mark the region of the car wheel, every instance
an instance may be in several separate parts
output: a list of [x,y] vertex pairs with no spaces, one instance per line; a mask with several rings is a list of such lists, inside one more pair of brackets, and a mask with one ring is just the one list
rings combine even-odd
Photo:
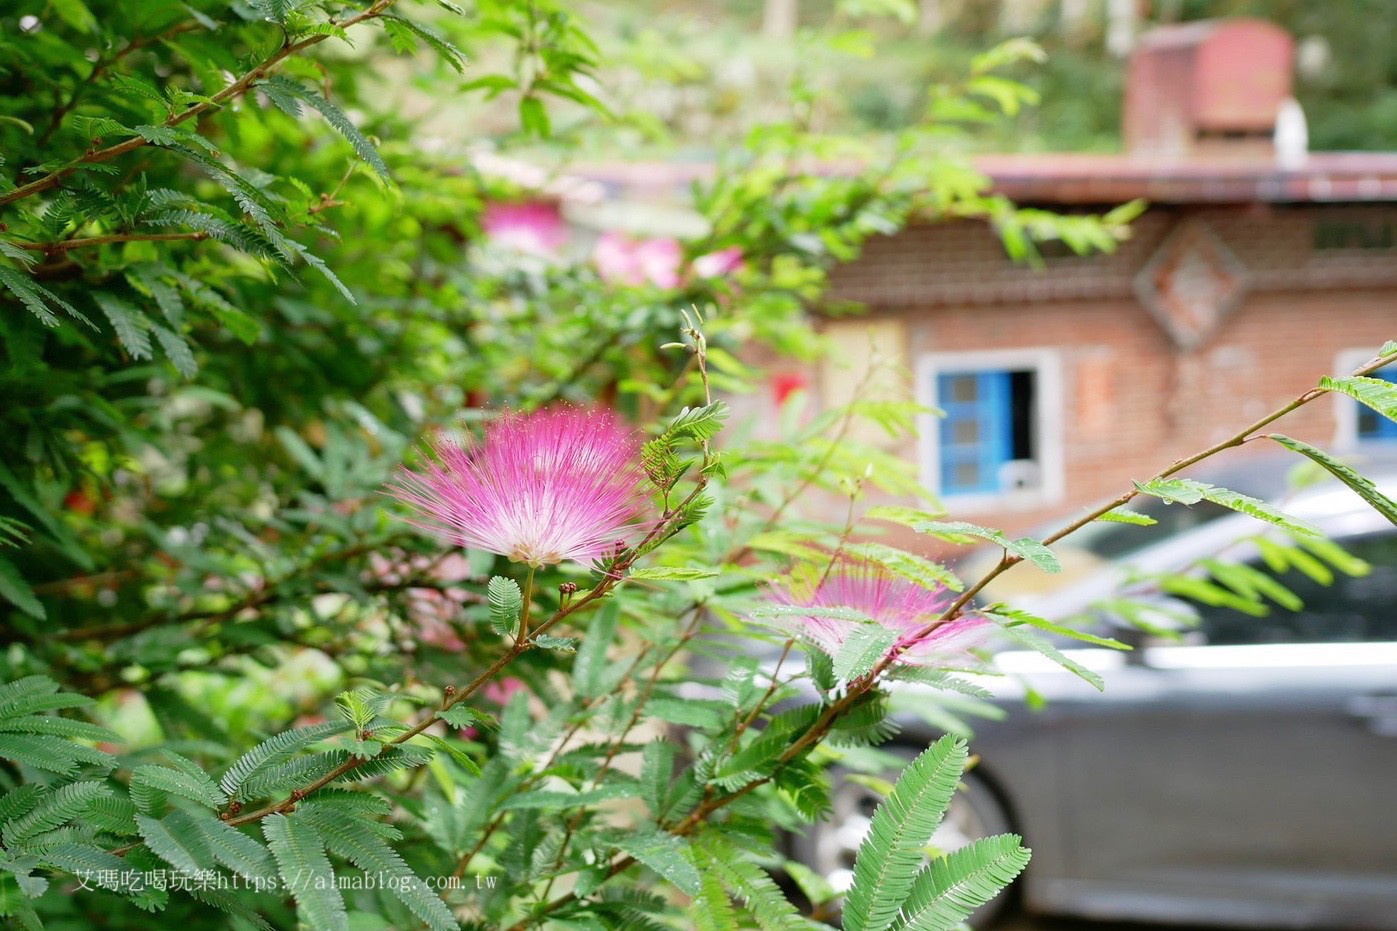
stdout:
[[[836,890],[846,891],[852,882],[856,853],[870,827],[873,815],[883,797],[866,786],[846,778],[848,771],[835,768],[830,771],[832,812],[824,821],[809,826],[804,834],[792,838],[791,851],[794,858],[826,878]],[[942,823],[930,841],[930,847],[945,854],[961,848],[983,837],[1012,832],[1012,823],[1004,805],[984,781],[970,772],[963,777],[961,788],[952,799]],[[1006,892],[980,908],[969,918],[974,928],[989,929],[1008,909],[1012,897]],[[899,772],[881,774],[890,783],[895,782]]]

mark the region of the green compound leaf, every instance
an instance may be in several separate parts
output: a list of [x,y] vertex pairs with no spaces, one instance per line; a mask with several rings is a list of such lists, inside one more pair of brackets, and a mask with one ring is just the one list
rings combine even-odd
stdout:
[[175,811],[161,821],[140,813],[135,816],[141,835],[149,849],[177,870],[190,875],[197,874],[211,865],[212,854],[203,835],[184,812]]
[[868,834],[857,852],[853,882],[845,901],[843,916],[846,931],[887,931],[895,922],[925,860],[925,847],[940,823],[958,784],[968,756],[965,741],[947,735],[935,743],[908,765],[890,794],[875,812]]
[[1397,503],[1381,493],[1371,481],[1325,452],[1302,441],[1280,434],[1267,434],[1269,438],[1283,446],[1309,458],[1331,473],[1393,524],[1397,524]]
[[1065,654],[1047,639],[1023,626],[1025,616],[1013,611],[1001,614],[997,612],[985,612],[986,616],[995,621],[1007,635],[1029,649],[1046,657],[1081,678],[1099,691],[1104,691],[1105,684],[1101,676]]
[[586,698],[595,698],[609,691],[615,684],[617,672],[608,665],[606,655],[613,642],[619,621],[619,602],[609,600],[600,610],[590,624],[573,664],[572,673],[572,685],[579,695]]
[[270,765],[287,759],[293,754],[322,740],[350,729],[351,725],[348,721],[334,721],[295,729],[281,733],[260,743],[239,757],[222,776],[220,786],[229,798],[239,798],[243,785],[253,774]]
[[871,624],[859,624],[851,629],[847,638],[833,658],[833,672],[837,680],[849,682],[866,674],[891,650],[898,637],[897,631],[875,623]]
[[514,580],[501,576],[495,576],[490,579],[487,588],[490,622],[493,629],[502,636],[516,637],[518,632],[520,619],[523,608],[523,597],[519,586]]
[[344,112],[315,90],[285,76],[276,75],[258,84],[275,104],[292,116],[300,116],[299,102],[303,102],[319,112],[333,128],[348,141],[360,158],[370,165],[384,180],[391,180],[389,169],[375,147]]
[[688,581],[716,577],[720,573],[715,569],[670,567],[658,566],[636,569],[631,571],[627,577],[633,580],[648,580],[657,581],[661,580]]
[[980,839],[928,864],[917,877],[898,923],[894,925],[895,931],[944,931],[958,927],[978,908],[999,894],[1023,871],[1030,859],[1030,851],[1021,845],[1021,838],[1015,835],[1000,835]]
[[1076,640],[1111,649],[1127,651],[1133,649],[1130,645],[1113,638],[1103,637],[1055,623],[1026,611],[1008,608],[1002,605],[997,605],[988,610],[996,617],[1005,619],[1009,626],[1030,626],[1058,636]]
[[977,538],[998,545],[1009,553],[1032,563],[1045,572],[1056,573],[1061,571],[1060,563],[1048,547],[1028,536],[1011,540],[1001,531],[961,521],[932,521],[915,524],[913,529],[921,533],[926,533],[953,543],[966,543],[968,538]]
[[3,838],[6,847],[13,849],[32,837],[57,828],[82,815],[96,800],[110,796],[111,791],[103,782],[86,781],[69,784],[45,794],[29,812],[4,825]]
[[559,637],[547,634],[539,634],[532,637],[532,642],[536,647],[566,653],[574,653],[577,649],[577,641],[573,638]]
[[1327,377],[1322,379],[1319,388],[1345,394],[1364,404],[1390,420],[1397,420],[1397,384],[1379,378],[1364,376],[1347,376],[1334,378]]
[[691,855],[688,843],[678,836],[657,831],[639,832],[619,840],[616,846],[692,897],[700,893],[700,877]]
[[344,900],[336,884],[333,870],[320,837],[310,825],[300,818],[275,813],[262,821],[262,831],[278,867],[285,890],[295,899],[298,917],[308,926],[316,931],[349,931],[349,922]]
[[147,763],[133,769],[130,785],[131,798],[142,812],[149,812],[159,808],[163,794],[175,795],[211,808],[217,808],[226,803],[227,797],[208,776]]
[[1142,526],[1149,526],[1158,523],[1155,519],[1146,515],[1124,508],[1118,508],[1100,515],[1097,520],[1101,521],[1128,524]]
[[664,436],[673,438],[684,437],[697,441],[709,440],[719,432],[729,414],[729,409],[725,402],[716,401],[704,406],[695,408],[684,408],[675,418],[665,432]]
[[352,863],[367,874],[379,878],[385,888],[433,931],[455,931],[459,926],[446,905],[387,842],[371,830],[366,830],[364,820],[356,814],[316,803],[308,803],[300,814],[310,825],[328,850]]
[[43,621],[46,617],[46,610],[28,583],[21,575],[17,567],[4,557],[0,557],[0,597],[30,616]]
[[1170,503],[1194,504],[1205,500],[1280,527],[1294,534],[1307,537],[1323,537],[1323,531],[1308,522],[1288,515],[1266,502],[1231,490],[1190,479],[1155,479],[1145,483],[1134,483],[1137,490]]

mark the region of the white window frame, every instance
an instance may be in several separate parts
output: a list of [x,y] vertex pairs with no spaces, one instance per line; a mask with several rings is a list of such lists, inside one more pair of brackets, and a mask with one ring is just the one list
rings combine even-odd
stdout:
[[919,404],[939,409],[938,375],[944,372],[995,370],[1032,371],[1035,377],[1035,404],[1033,414],[1033,429],[1041,480],[1038,487],[987,494],[944,494],[941,485],[939,448],[940,416],[922,413],[918,419],[920,470],[922,482],[953,513],[995,510],[1023,510],[1060,502],[1065,495],[1063,417],[1065,399],[1061,355],[1057,350],[1042,348],[933,353],[924,353],[917,357],[915,395]]
[[[1391,448],[1394,444],[1361,439],[1358,434],[1359,402],[1346,394],[1333,391],[1335,426],[1334,447],[1340,451],[1349,452],[1377,447]],[[1372,349],[1353,348],[1344,350],[1338,353],[1335,360],[1335,374],[1346,375],[1375,357],[1376,351]]]

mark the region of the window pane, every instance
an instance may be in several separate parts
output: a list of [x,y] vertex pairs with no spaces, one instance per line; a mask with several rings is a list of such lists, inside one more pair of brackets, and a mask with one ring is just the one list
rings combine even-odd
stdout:
[[979,442],[981,433],[979,422],[974,420],[962,420],[952,424],[952,438],[954,443],[958,445],[970,445]]
[[978,386],[976,376],[972,374],[960,374],[946,377],[949,384],[949,400],[958,403],[969,403],[978,400]]
[[944,494],[982,494],[1002,491],[1000,476],[1004,464],[1015,458],[1015,419],[1027,393],[1031,403],[1032,373],[1001,370],[939,373],[937,377],[937,399],[945,414],[938,431],[940,492]]

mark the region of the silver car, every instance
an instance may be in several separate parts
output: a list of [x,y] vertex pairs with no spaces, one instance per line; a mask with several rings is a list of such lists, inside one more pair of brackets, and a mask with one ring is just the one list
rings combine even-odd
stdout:
[[[1033,850],[1032,864],[1012,893],[1030,913],[1274,928],[1397,929],[1397,529],[1337,482],[1296,493],[1284,503],[1288,512],[1311,521],[1372,568],[1362,576],[1337,573],[1328,587],[1293,569],[1278,578],[1304,600],[1304,608],[1255,618],[1226,607],[1171,600],[1158,606],[1192,614],[1197,625],[1173,641],[1137,637],[1137,650],[1069,649],[1068,656],[1105,677],[1104,693],[1034,653],[1000,651],[994,661],[1005,677],[992,679],[1004,720],[976,725],[971,750],[980,756],[933,846],[946,851],[985,834],[1014,830]],[[1183,512],[1174,504],[1167,530],[1106,525],[1082,550],[1062,546],[1070,582],[1056,591],[1020,592],[1007,600],[1048,618],[1069,618],[1131,586],[1135,573],[1181,572],[1213,554],[1264,568],[1254,539],[1262,525],[1235,513]],[[836,786],[834,817],[795,842],[798,855],[837,884],[844,881],[878,795],[852,779]],[[895,749],[909,756],[940,735],[938,728],[907,714]],[[982,928],[1009,903],[995,902],[975,922]],[[1024,702],[1025,684],[1045,700],[1036,712]],[[1385,493],[1397,496],[1397,473],[1378,480]],[[902,705],[930,699],[908,691],[898,697]]]

